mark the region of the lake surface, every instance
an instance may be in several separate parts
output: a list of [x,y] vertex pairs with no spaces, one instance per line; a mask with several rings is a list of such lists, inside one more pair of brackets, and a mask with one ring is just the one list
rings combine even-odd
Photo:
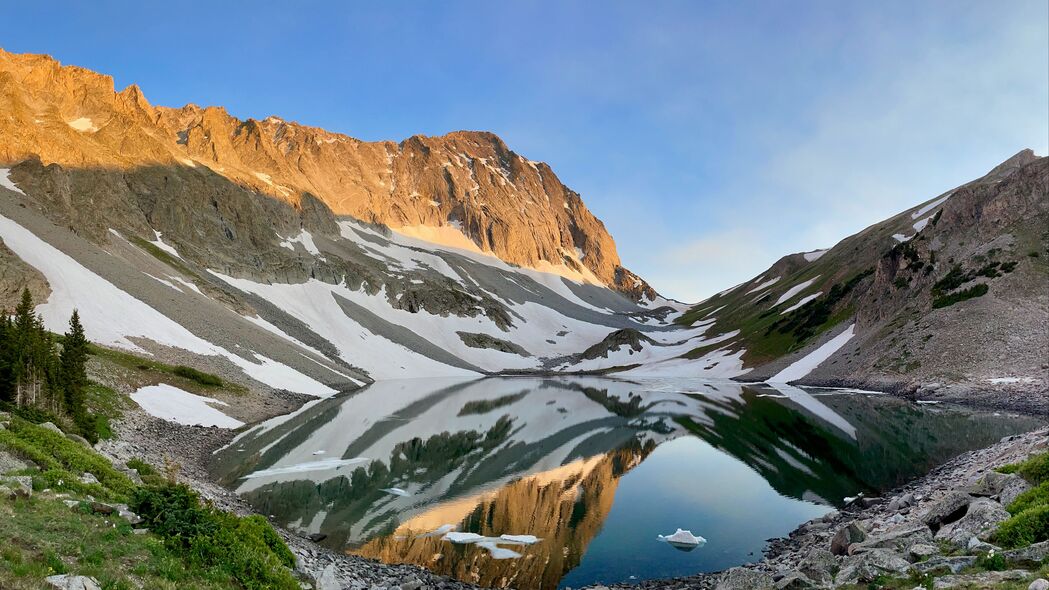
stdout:
[[[799,524],[843,505],[845,496],[876,494],[911,480],[956,455],[1044,423],[1033,418],[911,403],[887,396],[859,392],[676,379],[530,378],[427,379],[380,382],[354,393],[312,402],[297,412],[252,427],[214,457],[214,473],[259,510],[290,530],[328,535],[321,543],[334,549],[391,562],[409,562],[483,586],[548,589],[716,571],[758,559],[769,538],[785,535]],[[687,552],[657,538],[686,528],[707,541]],[[448,529],[485,536],[481,543],[454,543],[443,535]],[[491,540],[501,535],[534,535],[534,544]]]

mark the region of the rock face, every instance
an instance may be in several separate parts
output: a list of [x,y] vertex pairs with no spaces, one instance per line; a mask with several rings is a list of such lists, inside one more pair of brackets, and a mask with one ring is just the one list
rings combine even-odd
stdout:
[[116,93],[112,78],[73,66],[63,66],[48,56],[0,53],[0,145],[0,163],[13,164],[31,158],[68,168],[100,170],[152,169],[166,180],[181,177],[186,169],[220,176],[257,193],[308,211],[311,199],[318,200],[334,213],[392,227],[407,234],[489,252],[509,262],[608,285],[635,298],[656,296],[650,287],[620,264],[614,242],[602,223],[586,207],[578,194],[563,185],[548,165],[523,158],[492,133],[461,131],[438,137],[415,136],[400,142],[368,142],[271,117],[261,121],[236,119],[220,107],[165,108],[151,105],[136,85]]

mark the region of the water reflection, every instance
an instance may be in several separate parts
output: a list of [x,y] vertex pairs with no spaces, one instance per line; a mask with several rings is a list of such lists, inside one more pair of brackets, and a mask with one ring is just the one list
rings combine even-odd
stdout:
[[[390,562],[410,562],[486,586],[541,588],[693,573],[729,567],[756,558],[767,538],[786,533],[797,524],[840,504],[844,497],[892,488],[961,452],[1038,425],[1034,419],[918,406],[885,396],[845,395],[829,391],[678,380],[630,381],[596,378],[490,378],[478,380],[411,380],[382,382],[350,395],[315,402],[300,411],[251,428],[215,457],[214,467],[221,480],[289,529],[326,535],[325,545]],[[672,534],[678,526],[708,538],[708,545],[687,553],[656,541],[658,534]],[[442,533],[453,530],[484,536],[478,543],[451,543]],[[535,535],[535,544],[497,538],[503,535]]]

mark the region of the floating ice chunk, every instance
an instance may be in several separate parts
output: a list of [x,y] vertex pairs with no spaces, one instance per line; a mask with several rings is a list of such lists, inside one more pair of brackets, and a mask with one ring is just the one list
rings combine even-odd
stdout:
[[511,559],[521,557],[521,554],[509,549],[500,547],[493,541],[487,540],[485,541],[477,542],[476,545],[487,549],[493,559]]
[[440,526],[436,529],[428,533],[424,533],[416,536],[416,538],[427,538],[431,537],[442,536],[449,532],[454,531],[457,525],[453,524],[445,524]]
[[508,543],[530,545],[538,542],[540,539],[533,535],[510,535],[504,534],[500,535],[499,539]]
[[245,479],[249,479],[276,475],[337,469],[342,467],[359,463],[365,463],[371,460],[361,457],[349,459],[337,459],[333,458],[310,462],[302,463],[285,467],[267,469],[256,471],[244,476]]
[[675,533],[667,536],[659,535],[659,540],[667,542],[674,545],[691,546],[700,546],[706,543],[706,539],[700,536],[696,536],[689,530],[685,530],[678,528]]
[[485,540],[487,538],[476,533],[464,532],[456,532],[447,532],[443,537],[443,539],[457,544],[470,544]]
[[394,487],[386,488],[380,490],[393,495],[404,497],[412,495],[405,490],[400,488]]

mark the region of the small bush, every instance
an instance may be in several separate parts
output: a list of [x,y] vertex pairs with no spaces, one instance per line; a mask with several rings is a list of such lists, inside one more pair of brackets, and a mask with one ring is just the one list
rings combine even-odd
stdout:
[[1049,540],[1049,505],[1040,505],[1028,509],[1014,516],[1000,524],[995,536],[997,543],[1005,548],[1012,548],[1028,546],[1033,543]]
[[992,552],[978,557],[975,563],[975,565],[979,568],[990,571],[1003,571],[1008,567],[1005,558],[999,553],[994,553]]
[[174,367],[172,372],[176,375],[196,382],[201,385],[208,386],[219,387],[223,386],[223,382],[218,376],[200,371],[190,367],[181,365]]
[[1016,472],[1022,477],[1031,483],[1037,485],[1049,481],[1049,452],[1033,455],[1023,462],[1018,465]]
[[940,308],[947,307],[966,300],[982,296],[987,293],[989,289],[986,284],[978,284],[967,289],[946,295],[936,297],[933,301],[933,308]]
[[127,467],[136,470],[140,476],[147,476],[158,475],[157,470],[143,460],[138,458],[134,458],[127,461],[126,462]]
[[1010,514],[1016,515],[1029,509],[1041,505],[1049,505],[1049,481],[1045,481],[1035,488],[1027,491],[1019,495],[1007,508]]
[[298,589],[299,585],[287,568],[294,567],[294,556],[266,520],[260,516],[241,517],[216,510],[209,505],[203,505],[197,493],[182,484],[168,484],[159,486],[138,488],[132,499],[131,508],[144,518],[148,528],[166,539],[168,544],[185,552],[190,560],[205,567],[220,569],[238,582],[239,586],[249,590],[277,588]]

